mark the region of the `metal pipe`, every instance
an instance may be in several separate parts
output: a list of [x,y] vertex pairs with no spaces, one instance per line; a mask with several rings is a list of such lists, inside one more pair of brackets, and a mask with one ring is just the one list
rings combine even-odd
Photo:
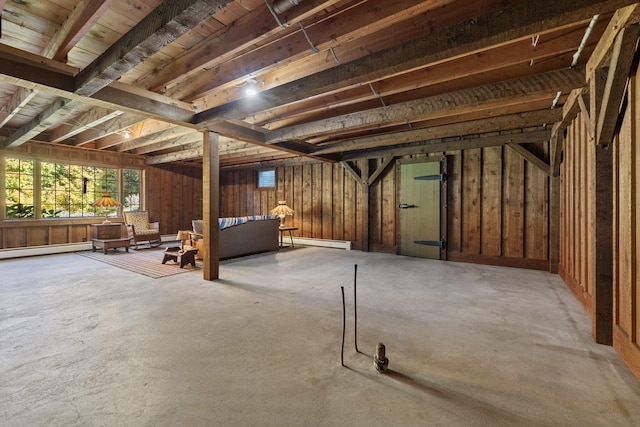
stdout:
[[344,343],[345,339],[346,319],[345,301],[344,290],[344,286],[341,286],[342,297],[343,315],[343,324],[342,337],[341,358],[341,365],[344,366]]
[[280,14],[281,14],[292,8],[297,5],[298,5],[301,0],[276,0],[274,3],[273,7],[276,12]]
[[586,46],[588,40],[599,18],[599,15],[594,15],[589,25],[586,30],[578,49],[574,55],[572,60],[571,67],[575,67],[577,64],[580,56],[582,52]]
[[360,352],[358,351],[357,340],[357,301],[356,294],[357,272],[357,264],[355,264],[354,267],[354,338],[355,348],[356,352]]

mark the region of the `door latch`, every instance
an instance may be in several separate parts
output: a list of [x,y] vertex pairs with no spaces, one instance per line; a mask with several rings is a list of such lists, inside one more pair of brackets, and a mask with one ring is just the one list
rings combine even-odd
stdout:
[[402,203],[398,205],[398,208],[402,209],[415,208],[419,206],[415,205],[411,205],[406,203]]

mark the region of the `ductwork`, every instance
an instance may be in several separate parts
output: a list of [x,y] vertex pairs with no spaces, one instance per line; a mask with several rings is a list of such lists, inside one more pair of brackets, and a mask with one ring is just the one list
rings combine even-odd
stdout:
[[287,11],[300,3],[301,0],[277,0],[274,2],[273,9],[279,14],[281,14]]

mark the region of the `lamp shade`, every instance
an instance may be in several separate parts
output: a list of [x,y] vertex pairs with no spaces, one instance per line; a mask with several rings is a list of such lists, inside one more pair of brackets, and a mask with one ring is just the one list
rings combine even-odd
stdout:
[[286,205],[286,201],[278,201],[278,206],[271,210],[270,213],[271,215],[283,217],[288,215],[289,216],[294,214],[294,210],[290,208]]
[[106,191],[102,193],[102,196],[93,203],[92,204],[93,207],[99,207],[112,208],[117,207],[121,205],[121,203],[112,198],[110,192]]
[[190,238],[190,234],[189,232],[184,230],[179,230],[175,239],[180,241],[187,240]]

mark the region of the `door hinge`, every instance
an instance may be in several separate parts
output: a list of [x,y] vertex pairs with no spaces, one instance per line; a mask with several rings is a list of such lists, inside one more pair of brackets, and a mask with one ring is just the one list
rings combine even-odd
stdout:
[[429,175],[414,177],[415,180],[433,180],[443,182],[447,180],[447,175],[445,174],[436,174],[434,175]]
[[434,241],[422,240],[418,240],[413,243],[417,244],[429,246],[434,246],[438,247],[442,249],[446,249],[446,241]]

